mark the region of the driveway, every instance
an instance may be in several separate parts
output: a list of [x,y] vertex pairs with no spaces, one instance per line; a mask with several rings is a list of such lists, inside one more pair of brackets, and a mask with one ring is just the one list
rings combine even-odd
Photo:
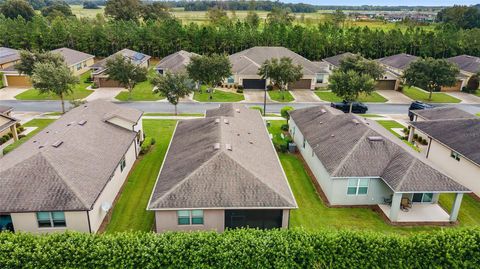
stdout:
[[454,97],[461,100],[461,103],[468,104],[480,104],[480,97],[476,96],[477,95],[461,92],[445,92],[445,93]]
[[17,95],[27,90],[32,87],[7,87],[0,89],[0,100],[16,100],[15,97]]
[[113,101],[117,101],[114,96],[118,95],[121,91],[126,91],[126,89],[122,88],[114,88],[109,87],[107,88],[98,88],[94,90],[94,92],[85,98],[86,101],[101,100]]
[[[257,103],[263,103],[264,99],[265,92],[262,90],[244,90],[244,97],[246,99],[242,102]],[[271,102],[271,100],[267,93],[267,102]]]
[[385,103],[400,104],[410,104],[413,100],[402,93],[398,91],[390,90],[377,90],[377,94],[378,93],[389,100]]
[[321,102],[320,98],[312,91],[310,90],[292,90],[294,91],[290,91],[291,95],[295,98],[295,102]]

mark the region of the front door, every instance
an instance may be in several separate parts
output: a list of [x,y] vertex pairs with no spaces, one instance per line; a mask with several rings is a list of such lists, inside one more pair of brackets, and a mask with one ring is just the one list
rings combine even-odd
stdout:
[[10,215],[8,214],[0,214],[0,232],[5,231],[9,231],[14,232],[14,229],[12,220]]

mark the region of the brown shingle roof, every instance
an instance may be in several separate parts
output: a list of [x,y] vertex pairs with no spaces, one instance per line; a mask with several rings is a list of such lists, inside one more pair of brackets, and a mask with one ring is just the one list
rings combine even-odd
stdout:
[[190,62],[190,58],[195,55],[199,55],[194,53],[193,53],[182,50],[175,53],[169,55],[165,57],[157,64],[156,69],[160,69],[167,70],[172,73],[176,73],[185,72],[186,68],[186,67]]

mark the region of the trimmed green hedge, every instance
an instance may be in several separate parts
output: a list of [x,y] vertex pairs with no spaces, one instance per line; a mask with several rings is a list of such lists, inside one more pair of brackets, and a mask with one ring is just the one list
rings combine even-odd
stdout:
[[236,230],[219,234],[212,232],[176,233],[155,234],[151,233],[120,233],[108,235],[93,235],[77,233],[71,233],[37,236],[25,234],[0,233],[0,268],[163,268],[167,267],[182,268],[477,268],[480,264],[480,229],[450,229],[429,233],[421,233],[407,237],[363,232],[341,231],[308,232],[298,229],[269,231],[251,230]]

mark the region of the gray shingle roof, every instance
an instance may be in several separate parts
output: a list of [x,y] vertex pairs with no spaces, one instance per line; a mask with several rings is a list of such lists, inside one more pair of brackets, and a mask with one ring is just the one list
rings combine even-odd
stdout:
[[185,72],[186,68],[186,67],[190,62],[190,58],[195,55],[199,55],[194,53],[193,53],[182,50],[181,50],[177,52],[169,55],[165,57],[157,64],[156,69],[160,69],[167,70],[172,73],[176,73]]
[[107,60],[119,54],[130,60],[134,63],[138,65],[140,65],[145,62],[149,60],[151,56],[138,52],[125,48],[111,55],[106,58],[99,61],[92,65],[91,67],[94,71],[95,74],[99,74],[105,71],[106,64]]
[[0,47],[0,64],[2,64],[19,60],[20,58],[19,51],[14,49],[4,47]]
[[0,118],[4,118],[4,120],[0,121],[4,123],[0,125],[0,133],[8,128],[9,128],[13,125],[17,123],[17,119],[14,118],[8,115],[1,112],[2,107],[0,107]]
[[329,71],[324,66],[316,64],[296,53],[284,47],[252,47],[252,48],[239,52],[229,56],[230,61],[232,65],[232,71],[234,74],[247,75],[257,75],[259,67],[267,60],[274,58],[288,57],[291,58],[294,64],[302,66],[302,71],[304,75],[314,75],[317,73],[325,73]]
[[355,54],[348,52],[345,53],[340,54],[330,57],[326,57],[328,58],[323,59],[323,61],[327,62],[332,65],[339,68],[341,60],[347,57],[350,57],[355,55]]
[[467,55],[461,55],[453,57],[446,59],[449,61],[455,64],[461,69],[459,70],[465,71],[471,73],[476,73],[480,71],[480,58],[478,57]]
[[94,58],[94,55],[89,54],[79,51],[64,47],[63,48],[59,48],[51,51],[54,53],[57,53],[61,54],[64,58],[67,65],[70,66],[85,61],[89,59]]
[[[373,121],[363,119],[351,114],[345,114],[325,106],[316,106],[297,110],[291,112],[291,117],[308,142],[314,149],[315,154],[332,177],[379,177],[396,192],[444,192],[469,191],[465,187],[457,183],[447,176],[433,167],[431,163],[410,148],[404,143]],[[381,137],[381,141],[371,141],[370,137]]]
[[422,132],[443,144],[479,165],[480,165],[480,118],[476,118],[466,119],[444,120],[427,121],[411,122],[410,124]]
[[[109,102],[101,101],[95,101],[73,109],[57,120],[16,149],[0,159],[0,212],[22,212],[60,210],[89,210],[106,185],[136,136],[135,132],[104,121],[103,116],[108,113],[121,110],[137,118],[141,117],[142,112],[128,108],[122,108]],[[58,147],[51,146],[58,141],[64,142]],[[82,120],[87,120],[83,126],[78,123]]]
[[426,120],[431,120],[452,119],[461,119],[476,118],[476,116],[458,108],[454,107],[439,107],[435,108],[422,110],[412,110],[411,112]]
[[13,108],[8,106],[4,106],[0,105],[0,114],[5,114],[13,110]]
[[377,59],[377,61],[387,66],[389,66],[397,69],[404,70],[414,61],[415,61],[420,58],[419,57],[411,55],[405,53],[401,53],[401,54],[392,55],[384,58]]
[[[207,117],[203,119],[185,120],[179,121],[152,195],[148,208],[154,210],[181,208],[255,208],[259,207],[286,208],[296,208],[296,203],[266,129],[265,124],[258,111],[248,109],[243,105],[221,105],[220,109],[207,112]],[[226,149],[229,144],[233,150]],[[214,149],[217,142],[218,149]]]

